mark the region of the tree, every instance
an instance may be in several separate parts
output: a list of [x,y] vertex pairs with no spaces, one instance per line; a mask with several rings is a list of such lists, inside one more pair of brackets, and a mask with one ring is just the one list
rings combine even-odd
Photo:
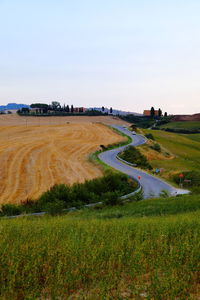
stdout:
[[167,112],[165,112],[164,115],[164,117],[167,117]]
[[158,116],[161,117],[162,115],[162,111],[159,107],[158,114]]
[[110,114],[114,113],[113,112],[112,106],[110,109]]
[[154,117],[155,115],[155,111],[154,107],[151,107],[151,109],[150,113],[151,117]]
[[29,108],[24,107],[24,108],[21,109],[21,112],[24,113],[29,113],[30,112]]
[[67,105],[66,108],[66,112],[69,113],[70,112],[69,105]]
[[102,107],[102,111],[104,112],[105,111],[105,107],[103,105]]
[[48,104],[40,103],[34,103],[29,106],[32,108],[39,108],[44,110],[48,110],[49,105]]
[[74,111],[74,108],[72,104],[71,106],[71,113],[75,112]]
[[58,110],[61,106],[59,102],[55,101],[53,101],[51,105],[52,106],[52,110]]

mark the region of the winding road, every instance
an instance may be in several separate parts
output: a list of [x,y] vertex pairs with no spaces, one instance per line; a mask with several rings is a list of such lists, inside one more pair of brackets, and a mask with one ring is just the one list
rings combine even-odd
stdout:
[[140,170],[120,161],[116,156],[127,147],[131,145],[136,146],[144,144],[146,141],[145,137],[138,134],[134,135],[127,129],[121,126],[116,125],[112,125],[112,127],[131,137],[132,141],[129,145],[124,146],[114,149],[103,152],[99,154],[99,158],[105,163],[110,166],[124,173],[133,178],[138,180],[138,176],[141,176],[139,181],[142,187],[144,195],[144,198],[148,198],[155,197],[159,196],[163,190],[167,191],[170,195],[174,196],[180,194],[188,194],[189,192],[188,190],[178,189],[174,187],[162,180],[157,177]]

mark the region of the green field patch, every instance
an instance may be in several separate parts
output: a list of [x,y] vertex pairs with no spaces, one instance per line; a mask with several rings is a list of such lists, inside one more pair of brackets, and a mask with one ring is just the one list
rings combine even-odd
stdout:
[[160,128],[169,128],[176,129],[174,128],[181,129],[200,129],[200,122],[196,121],[185,121],[181,122],[170,122],[166,124],[160,126]]
[[157,159],[157,160],[152,159],[150,162],[153,168],[162,168],[164,171],[159,175],[168,180],[173,181],[173,175],[176,173],[180,173],[186,171],[199,171],[200,159],[200,150],[198,138],[194,139],[190,138],[191,135],[187,135],[172,133],[157,130],[151,131],[153,130],[144,130],[145,133],[152,133],[156,141],[157,142],[170,153],[174,156],[174,159],[162,160]]
[[[145,297],[149,299],[197,299],[198,293],[200,270],[200,219],[199,200],[193,197],[185,196],[169,199],[155,199],[127,205],[115,208],[117,210],[107,209],[104,216],[98,215],[99,211],[94,212],[92,218],[88,218],[84,211],[79,213],[72,213],[67,216],[58,217],[26,218],[11,220],[0,220],[1,235],[0,252],[0,299],[120,299],[141,299]],[[112,215],[116,214],[118,210],[124,217],[113,218]],[[184,213],[180,213],[181,206],[185,208]]]

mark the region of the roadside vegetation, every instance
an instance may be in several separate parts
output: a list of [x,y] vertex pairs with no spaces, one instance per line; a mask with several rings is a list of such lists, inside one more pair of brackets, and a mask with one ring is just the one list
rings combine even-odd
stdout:
[[124,174],[107,172],[105,176],[82,183],[77,183],[71,186],[63,185],[65,184],[56,185],[51,188],[40,196],[38,199],[34,200],[28,199],[20,205],[8,204],[2,205],[0,215],[3,216],[15,215],[27,213],[42,212],[42,211],[47,212],[51,214],[59,214],[65,209],[73,207],[80,208],[82,205],[100,202],[103,202],[107,205],[115,205],[120,202],[120,196],[131,193],[137,189],[138,185],[137,183]]
[[124,116],[120,116],[118,117],[125,121],[131,123],[135,124],[137,127],[142,128],[148,128],[152,126],[155,122],[154,118],[142,116],[140,116],[130,115],[132,114]]
[[0,299],[7,299],[133,299],[197,299],[199,294],[200,258],[200,196],[181,196],[175,198],[146,200],[103,209],[86,209],[60,217],[24,218],[10,220],[0,219],[1,234],[0,255]]
[[143,169],[147,169],[151,170],[152,168],[147,159],[137,148],[133,146],[128,146],[124,151],[119,154],[119,157],[128,162],[133,164],[134,165]]
[[[158,143],[161,147],[161,153],[158,153],[150,151],[151,142],[141,146],[139,148],[141,151],[147,158],[153,169],[159,168],[163,170],[159,175],[164,178],[172,182],[176,183],[180,183],[180,177],[178,182],[177,178],[181,173],[185,174],[183,179],[181,183],[181,186],[188,188],[196,192],[200,191],[199,187],[200,183],[199,169],[200,161],[200,152],[199,135],[192,134],[190,135],[179,134],[156,130],[142,130],[146,134],[153,134],[156,143]],[[187,174],[193,174],[191,181],[187,181],[189,175],[185,176]]]
[[106,151],[123,146],[130,144],[132,141],[131,137],[116,129],[111,126],[106,125],[115,132],[120,135],[124,138],[125,138],[124,140],[118,143],[116,143],[110,144],[106,146],[104,145],[100,145],[100,147],[101,149],[91,154],[90,153],[89,160],[91,162],[97,164],[102,167],[102,169],[104,172],[111,171],[115,173],[117,172],[118,174],[118,171],[117,171],[111,167],[106,164],[102,161],[100,159],[98,156],[100,153]]

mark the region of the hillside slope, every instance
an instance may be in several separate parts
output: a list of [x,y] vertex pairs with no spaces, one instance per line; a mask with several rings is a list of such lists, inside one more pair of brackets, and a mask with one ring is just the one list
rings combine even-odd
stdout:
[[88,161],[89,154],[97,150],[101,144],[106,145],[122,141],[124,138],[102,124],[85,123],[71,124],[48,126],[12,126],[0,127],[0,176],[1,180],[0,191],[0,204],[5,203],[19,203],[29,198],[35,198],[55,184],[63,183],[68,184],[72,184],[75,182],[82,182],[87,179],[91,179],[102,175],[100,168]]
[[8,220],[0,220],[1,229],[0,262],[0,298],[5,299],[121,299],[197,299],[200,292],[199,280],[200,276],[200,196],[182,196],[177,198],[147,200],[116,207],[99,210],[90,209],[60,217],[37,218]]

